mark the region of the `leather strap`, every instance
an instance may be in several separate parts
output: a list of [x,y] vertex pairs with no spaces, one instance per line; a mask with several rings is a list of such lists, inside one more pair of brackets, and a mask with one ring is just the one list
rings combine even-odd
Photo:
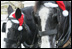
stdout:
[[68,41],[63,45],[63,48],[67,47],[70,43],[71,46],[71,36]]
[[39,34],[41,36],[50,35],[57,34],[57,30],[55,29],[53,30],[45,31],[41,32],[40,30]]

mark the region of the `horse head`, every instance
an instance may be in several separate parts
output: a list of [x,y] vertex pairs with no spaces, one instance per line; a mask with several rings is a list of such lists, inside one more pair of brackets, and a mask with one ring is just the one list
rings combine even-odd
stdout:
[[[62,10],[58,6],[57,2],[54,1],[36,1],[36,3],[35,3],[35,7],[34,7],[34,14],[35,16],[34,17],[36,20],[35,21],[38,21],[37,25],[38,25],[39,28],[38,29],[39,29],[39,32],[41,36],[41,45],[40,46],[41,48],[56,48],[56,38],[58,37],[56,35],[58,32],[59,31],[60,34],[59,36],[60,36],[63,30],[61,28],[63,27],[60,25],[65,24],[63,23],[65,19],[64,19],[65,17],[64,17],[65,15],[62,13]],[[58,28],[62,30],[58,30]],[[68,14],[68,13],[67,14]],[[64,15],[64,16],[63,15]],[[67,24],[68,24],[68,23]],[[60,26],[61,26],[61,27]],[[59,27],[60,27],[60,28]]]

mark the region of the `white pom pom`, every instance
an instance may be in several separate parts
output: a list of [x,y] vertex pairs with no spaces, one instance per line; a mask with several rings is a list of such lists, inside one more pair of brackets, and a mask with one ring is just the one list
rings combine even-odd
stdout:
[[20,31],[24,28],[21,26],[19,26],[18,29]]
[[65,10],[62,12],[63,16],[68,16],[68,12],[69,11]]

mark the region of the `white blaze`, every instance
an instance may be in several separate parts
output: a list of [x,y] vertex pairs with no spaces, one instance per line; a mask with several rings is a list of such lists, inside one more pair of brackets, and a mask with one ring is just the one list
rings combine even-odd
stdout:
[[45,7],[42,7],[40,11],[39,10],[39,14],[41,21],[42,32],[43,31],[45,31],[45,28],[46,22],[49,16],[48,17],[49,11],[49,9]]
[[41,44],[41,48],[50,48],[49,36],[42,36],[41,39],[42,43]]
[[[41,7],[40,12],[39,10],[39,14],[41,21],[42,32],[43,31],[45,31],[46,22],[49,16],[49,11],[51,10],[45,7]],[[42,43],[41,41],[41,48],[50,48],[49,36],[42,36],[41,39]]]

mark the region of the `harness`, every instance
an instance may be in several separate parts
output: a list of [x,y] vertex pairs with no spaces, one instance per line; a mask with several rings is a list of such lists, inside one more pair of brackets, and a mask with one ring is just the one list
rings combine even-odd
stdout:
[[[64,47],[65,43],[66,44],[70,37],[71,31],[71,12],[69,10],[70,15],[69,16],[69,26],[67,31],[65,35],[64,34],[64,32],[63,33],[59,39],[58,40],[57,46],[60,47],[64,46],[62,47]],[[67,16],[65,20],[66,22],[67,20]],[[65,21],[64,25],[64,27],[66,23]],[[64,30],[64,28],[62,29]],[[62,36],[64,35],[64,37]]]

